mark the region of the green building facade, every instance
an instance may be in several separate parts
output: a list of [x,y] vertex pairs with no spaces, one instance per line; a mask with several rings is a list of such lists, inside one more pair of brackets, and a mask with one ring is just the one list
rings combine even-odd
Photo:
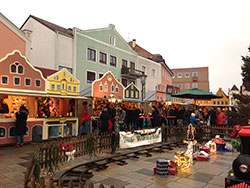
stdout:
[[[138,63],[137,57],[137,53],[132,50],[125,40],[121,36],[115,29],[114,25],[109,25],[109,27],[100,29],[88,30],[81,30],[74,27],[74,34],[75,38],[74,43],[74,59],[75,63],[74,64],[74,73],[80,82],[80,91],[89,88],[94,80],[101,78],[107,71],[111,71],[119,81],[123,83],[126,87],[127,85],[132,82],[136,83],[136,79],[140,78],[138,74],[130,74],[136,71],[127,71],[131,69],[136,70]],[[122,71],[122,67],[126,69]]]

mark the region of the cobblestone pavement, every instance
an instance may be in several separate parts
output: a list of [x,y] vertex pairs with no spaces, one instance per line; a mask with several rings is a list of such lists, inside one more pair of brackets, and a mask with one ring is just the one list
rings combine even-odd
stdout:
[[[169,159],[173,159],[175,150],[162,153],[153,153],[152,157],[146,157],[142,156],[138,159],[133,159],[127,160],[128,164],[123,166],[120,166],[116,164],[110,164],[108,169],[99,172],[93,171],[94,175],[87,183],[93,182],[95,186],[101,183],[106,187],[113,185],[117,188],[121,187],[132,188],[137,188],[141,187],[154,188],[168,187],[179,188],[203,187],[208,188],[217,188],[224,187],[224,179],[238,153],[226,152],[218,152],[210,156],[210,161],[197,161],[188,169],[182,172],[179,171],[177,175],[171,175],[164,177],[153,175],[153,169],[156,164],[156,159],[160,158]],[[34,148],[34,144],[30,144],[23,147],[15,149],[11,147],[0,147],[0,188],[19,188],[23,187],[24,174]],[[83,156],[60,166],[60,172],[57,172],[57,175],[70,168],[90,160],[89,156]],[[174,148],[177,150],[186,150],[185,146],[182,148]],[[109,156],[107,155],[102,155],[97,158]]]

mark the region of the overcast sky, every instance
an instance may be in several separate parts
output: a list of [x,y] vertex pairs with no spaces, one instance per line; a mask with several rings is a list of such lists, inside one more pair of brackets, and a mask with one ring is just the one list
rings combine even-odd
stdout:
[[0,11],[11,21],[19,27],[21,26],[30,14],[67,28],[77,27],[81,29],[90,29],[106,27],[111,23],[115,25],[118,32],[123,36],[126,41],[136,39],[137,44],[154,54],[157,53],[161,54],[170,68],[179,68],[209,66],[210,91],[216,92],[220,86],[226,93],[235,83],[238,88],[241,84],[241,66],[242,64],[241,55],[245,56],[248,51],[248,47],[250,44],[250,0],[142,0],[70,0],[44,0],[40,1],[28,0],[6,0],[1,2]]

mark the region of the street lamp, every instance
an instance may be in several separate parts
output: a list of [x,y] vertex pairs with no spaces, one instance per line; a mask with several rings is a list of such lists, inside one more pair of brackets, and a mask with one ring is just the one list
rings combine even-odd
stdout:
[[144,72],[143,72],[140,77],[142,86],[141,95],[141,96],[142,102],[145,97],[145,89],[147,74],[146,76]]

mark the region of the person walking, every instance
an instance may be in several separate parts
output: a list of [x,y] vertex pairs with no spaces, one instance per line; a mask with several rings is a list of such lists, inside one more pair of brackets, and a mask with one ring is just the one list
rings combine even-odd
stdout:
[[152,120],[151,118],[152,127],[156,127],[160,126],[160,123],[159,112],[156,107],[157,106],[152,106],[152,115],[151,113]]
[[118,108],[118,131],[122,130],[123,132],[125,129],[125,123],[126,113],[124,109],[120,106]]
[[23,105],[21,106],[20,107],[19,112],[16,113],[16,125],[15,129],[16,139],[16,145],[14,147],[16,148],[20,146],[21,147],[23,146],[24,140],[24,136],[26,132],[27,121],[28,115],[28,109]]
[[208,125],[210,126],[212,126],[216,125],[216,112],[212,106],[208,112],[208,123],[209,121]]
[[225,113],[223,111],[222,112],[220,108],[217,108],[216,119],[216,124],[219,125],[225,125],[226,117]]
[[103,133],[108,131],[110,116],[110,114],[107,108],[105,107],[102,112],[100,117],[101,123],[101,130],[99,134]]
[[83,130],[86,126],[86,132],[88,136],[90,135],[89,124],[89,123],[91,116],[90,108],[87,102],[85,101],[83,101],[82,106],[83,104],[83,108],[80,122],[81,124],[80,131],[79,129],[78,136],[81,136]]

